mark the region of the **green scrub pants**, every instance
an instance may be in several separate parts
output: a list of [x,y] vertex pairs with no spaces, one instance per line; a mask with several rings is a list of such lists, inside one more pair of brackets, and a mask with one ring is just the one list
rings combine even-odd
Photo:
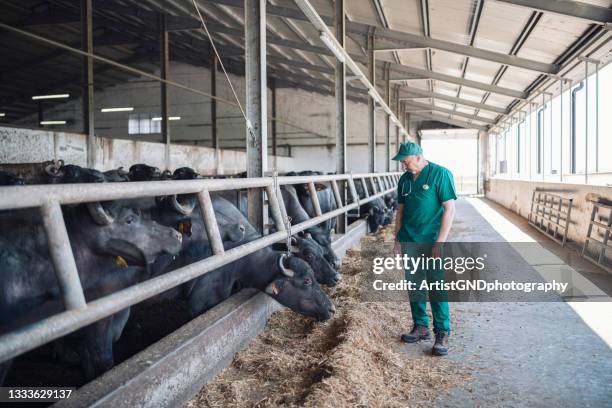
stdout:
[[[446,331],[450,333],[450,317],[447,291],[436,290],[430,291],[420,289],[421,282],[426,281],[429,283],[439,281],[444,282],[444,269],[434,267],[430,264],[430,268],[419,267],[414,274],[409,267],[405,271],[405,276],[407,281],[416,283],[415,290],[409,290],[408,292],[410,303],[412,318],[415,325],[429,327],[429,320],[426,309],[428,294],[433,317],[433,325],[434,331]],[[433,244],[427,244],[404,242],[402,244],[402,252],[410,257],[421,257],[423,263],[431,254]],[[443,254],[439,255],[443,258]]]

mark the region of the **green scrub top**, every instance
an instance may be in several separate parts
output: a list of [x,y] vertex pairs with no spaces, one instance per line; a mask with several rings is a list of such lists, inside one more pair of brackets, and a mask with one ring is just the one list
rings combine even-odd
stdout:
[[[452,172],[445,168],[430,161],[423,169],[415,181],[413,181],[412,173],[407,171],[401,177],[398,184],[398,203],[404,205],[403,212],[402,224],[396,238],[401,242],[436,242],[441,224],[441,219],[444,211],[442,203],[452,199],[457,200]],[[429,185],[428,189],[422,186]]]

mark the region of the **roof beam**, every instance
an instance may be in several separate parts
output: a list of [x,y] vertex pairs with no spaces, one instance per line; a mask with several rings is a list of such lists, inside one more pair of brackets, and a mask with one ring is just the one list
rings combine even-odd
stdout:
[[[499,94],[508,96],[513,98],[526,99],[527,95],[524,92],[489,84],[456,77],[428,70],[396,64],[391,64],[391,69],[402,74],[418,75],[441,81],[455,84]],[[402,77],[401,75],[395,75],[391,77],[391,81],[398,82],[413,78]]]
[[497,1],[529,8],[561,15],[583,19],[594,22],[603,24],[612,22],[612,9],[576,1],[560,0],[497,0]]
[[426,110],[435,111],[461,117],[468,119],[490,124],[494,124],[495,120],[483,117],[480,117],[473,114],[468,114],[449,109],[448,109],[433,105],[429,105],[416,102],[410,102],[407,106],[407,108],[415,108],[421,110]]
[[431,48],[493,62],[548,74],[557,74],[559,71],[559,65],[540,62],[502,53],[496,52],[474,47],[417,35],[390,29],[376,29],[375,50],[399,50],[408,48],[421,47]]
[[422,113],[418,112],[414,112],[410,114],[412,115],[431,120],[433,120],[465,128],[470,129],[476,129],[486,131],[489,129],[485,126],[478,125],[455,119],[451,119],[441,115]]
[[[457,43],[440,40],[386,28],[376,27],[375,34],[376,41],[375,50],[391,50],[420,47],[433,48],[508,65],[544,73],[555,74],[560,70],[558,65],[545,63],[469,46],[462,45]],[[300,20],[307,20],[300,10],[286,7],[268,6],[267,11],[269,15]],[[347,31],[365,35],[372,26],[366,24],[347,21]],[[243,7],[243,0],[210,0],[211,2],[233,7]],[[322,20],[329,26],[333,26],[333,18],[328,16],[321,16]]]
[[400,100],[408,100],[416,98],[432,98],[442,100],[449,102],[480,109],[501,114],[507,114],[509,113],[507,109],[468,100],[451,96],[410,87],[402,87],[401,90],[406,90],[411,94],[400,96]]

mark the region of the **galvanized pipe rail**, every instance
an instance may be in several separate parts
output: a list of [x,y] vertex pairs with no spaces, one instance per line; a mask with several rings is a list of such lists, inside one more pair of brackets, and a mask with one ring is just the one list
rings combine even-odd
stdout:
[[[283,216],[286,212],[281,194],[277,194],[272,176],[259,178],[223,179],[210,179],[117,183],[16,186],[0,187],[0,210],[18,209],[34,207],[40,207],[55,272],[59,280],[65,311],[46,318],[0,336],[0,363],[8,360],[111,315],[144,300],[166,291],[279,241],[287,239],[288,232],[285,227]],[[60,205],[166,195],[175,194],[197,194],[213,255],[207,258],[87,303],[77,271]],[[209,192],[244,188],[264,188],[277,231],[229,250],[224,251]],[[307,184],[312,191],[315,182],[330,182],[338,208],[298,224],[291,226],[291,232],[296,233],[312,227],[393,191],[399,178],[399,173],[377,173],[282,177],[276,179],[277,185]],[[387,180],[389,187],[365,198],[358,198],[353,177],[364,180]],[[342,203],[337,184],[338,180],[347,182],[353,203]],[[316,191],[311,195],[317,214],[321,213]]]

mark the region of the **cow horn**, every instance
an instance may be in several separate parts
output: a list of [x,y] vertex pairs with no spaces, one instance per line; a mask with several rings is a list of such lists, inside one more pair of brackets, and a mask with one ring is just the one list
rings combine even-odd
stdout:
[[96,224],[101,225],[108,225],[113,224],[114,220],[104,209],[100,202],[95,202],[93,203],[87,203],[87,207],[90,215]]
[[295,274],[293,270],[288,268],[285,268],[284,264],[284,260],[287,256],[286,254],[282,254],[279,258],[278,263],[280,269],[283,274],[289,277],[293,277],[294,275]]
[[299,253],[300,251],[299,247],[298,246],[298,242],[297,238],[292,236],[290,240],[290,244],[289,248],[290,252],[295,253]]
[[170,197],[171,204],[173,209],[180,214],[185,215],[190,215],[193,211],[196,205],[196,201],[192,198],[187,205],[185,205],[181,204],[178,200],[178,195],[174,195]]

